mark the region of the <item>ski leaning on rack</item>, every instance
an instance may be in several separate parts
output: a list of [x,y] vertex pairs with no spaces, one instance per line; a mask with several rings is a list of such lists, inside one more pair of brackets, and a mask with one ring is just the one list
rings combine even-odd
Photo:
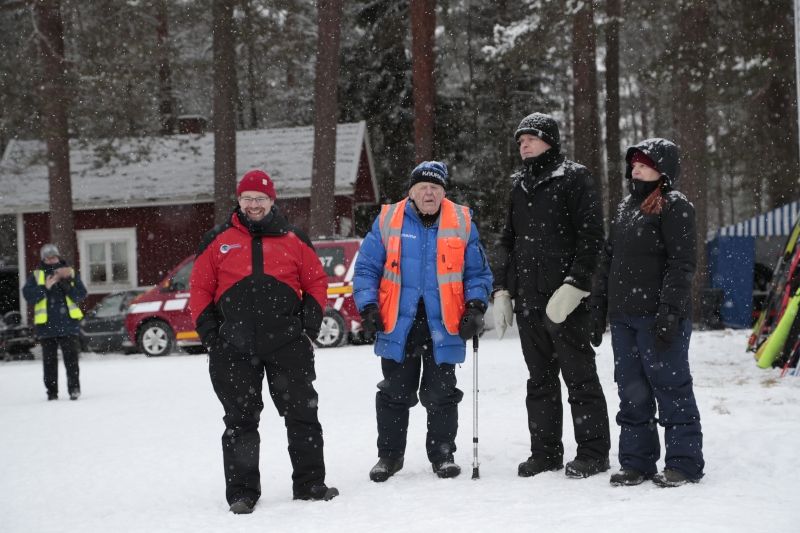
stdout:
[[786,291],[787,287],[787,282],[795,276],[800,262],[800,255],[798,251],[798,240],[800,236],[800,217],[798,217],[775,269],[763,307],[748,343],[747,351],[755,352],[755,357],[759,362],[765,348],[765,343],[771,334],[788,304],[790,293]]
[[777,324],[772,333],[763,344],[763,348],[759,350],[760,355],[758,361],[758,366],[765,369],[771,368],[773,363],[782,351],[796,319],[800,302],[800,289],[794,293],[788,301],[784,311],[778,320]]

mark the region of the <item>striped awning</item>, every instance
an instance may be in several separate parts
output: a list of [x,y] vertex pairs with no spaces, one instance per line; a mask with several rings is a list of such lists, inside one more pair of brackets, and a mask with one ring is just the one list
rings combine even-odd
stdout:
[[744,237],[751,236],[757,237],[770,236],[789,236],[792,230],[794,221],[800,212],[800,200],[783,206],[757,216],[745,221],[720,228],[717,233],[721,236],[740,236]]

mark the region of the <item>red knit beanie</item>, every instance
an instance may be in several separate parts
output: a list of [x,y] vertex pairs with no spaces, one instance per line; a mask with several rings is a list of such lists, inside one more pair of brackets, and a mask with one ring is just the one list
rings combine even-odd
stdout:
[[640,163],[646,166],[658,171],[655,162],[648,156],[641,151],[637,151],[631,159],[631,168],[636,163]]
[[273,181],[270,178],[266,173],[261,170],[253,170],[244,175],[244,176],[239,183],[237,189],[237,196],[241,196],[242,193],[246,191],[255,191],[262,192],[268,195],[274,200],[276,199],[276,195]]

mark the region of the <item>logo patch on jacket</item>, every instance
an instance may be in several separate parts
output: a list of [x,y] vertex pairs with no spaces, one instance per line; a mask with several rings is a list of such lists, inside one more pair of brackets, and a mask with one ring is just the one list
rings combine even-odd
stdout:
[[241,244],[234,244],[230,245],[226,244],[223,244],[220,248],[221,253],[226,254],[224,253],[228,253],[231,249],[241,248]]
[[415,239],[417,238],[416,235],[410,234],[401,234],[402,237],[407,238]]

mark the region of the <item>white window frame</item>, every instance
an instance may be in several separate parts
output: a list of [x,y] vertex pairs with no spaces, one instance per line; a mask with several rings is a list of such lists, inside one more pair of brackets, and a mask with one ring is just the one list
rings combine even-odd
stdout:
[[[80,268],[81,278],[89,294],[102,294],[138,287],[136,227],[129,228],[119,228],[84,230],[76,230],[80,257]],[[104,243],[108,245],[111,241],[116,242],[127,241],[127,254],[129,282],[92,283],[89,277],[89,244],[98,243]],[[106,253],[107,280],[111,278],[110,273],[111,258],[110,253]]]

